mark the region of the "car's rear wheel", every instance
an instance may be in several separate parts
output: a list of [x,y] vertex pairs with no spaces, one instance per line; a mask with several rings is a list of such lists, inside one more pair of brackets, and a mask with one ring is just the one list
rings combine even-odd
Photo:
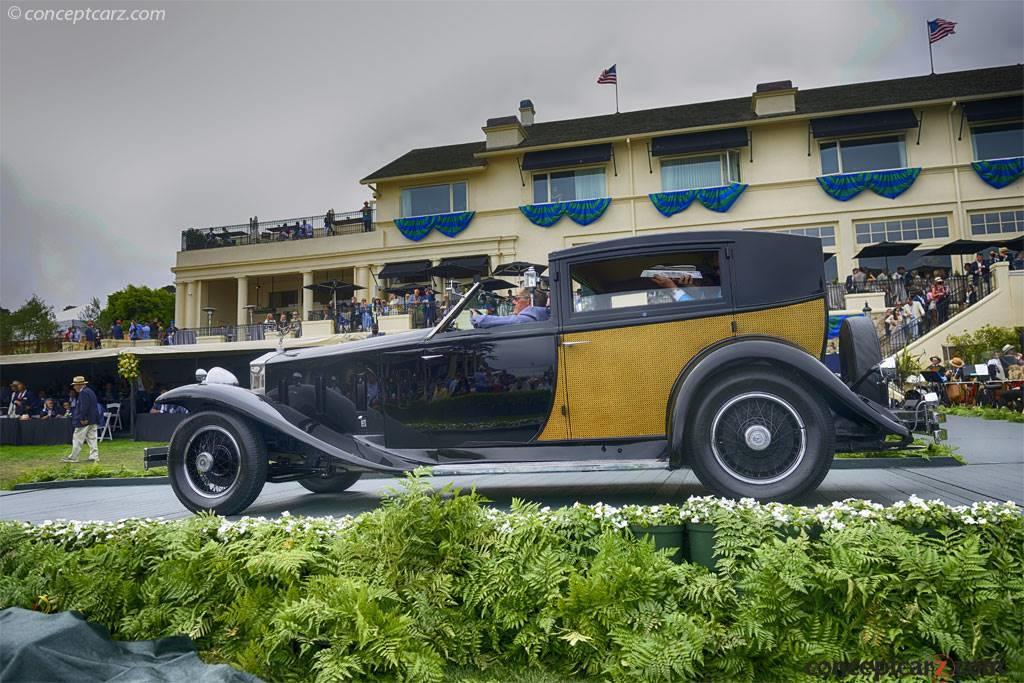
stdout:
[[316,476],[298,480],[301,486],[314,493],[333,493],[342,492],[348,489],[362,477],[362,472],[337,472],[333,475],[327,478]]
[[178,427],[171,440],[168,456],[168,473],[174,494],[192,512],[208,511],[223,515],[237,514],[247,508],[258,496],[267,479],[268,460],[264,443],[246,421],[232,415],[210,411],[192,415]]
[[831,413],[798,377],[765,369],[752,369],[728,375],[709,388],[692,421],[688,441],[689,461],[700,482],[719,495],[731,497],[750,497],[762,500],[788,500],[817,487],[828,472],[835,451]]

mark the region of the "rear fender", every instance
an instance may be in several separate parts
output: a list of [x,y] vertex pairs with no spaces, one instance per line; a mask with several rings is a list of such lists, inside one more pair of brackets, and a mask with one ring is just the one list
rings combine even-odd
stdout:
[[759,337],[747,337],[737,340],[729,340],[706,350],[689,362],[676,381],[673,400],[669,402],[668,431],[674,466],[679,466],[689,420],[695,411],[706,391],[723,373],[749,366],[753,363],[767,364],[776,369],[785,369],[797,374],[814,390],[819,392],[833,410],[848,416],[855,421],[875,427],[883,433],[909,437],[909,431],[887,409],[856,394],[818,360],[802,349],[778,339]]
[[[176,388],[162,394],[155,402],[184,406],[192,413],[208,410],[230,412],[245,417],[262,426],[282,434],[325,454],[335,458],[353,469],[400,473],[410,469],[379,455],[364,453],[358,442],[349,435],[335,432],[298,411],[240,387],[224,384],[193,384]],[[314,430],[317,434],[330,438],[330,443],[313,434]]]

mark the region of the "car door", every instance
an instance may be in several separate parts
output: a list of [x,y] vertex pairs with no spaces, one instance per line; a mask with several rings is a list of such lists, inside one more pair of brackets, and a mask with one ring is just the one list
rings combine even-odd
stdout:
[[453,330],[436,335],[413,352],[385,355],[385,411],[393,427],[387,431],[386,442],[389,448],[452,449],[466,451],[466,458],[482,457],[481,449],[526,445],[537,437],[552,409],[556,367],[556,329],[553,322],[547,321],[480,329]]
[[672,388],[682,368],[702,349],[734,334],[729,271],[729,249],[723,244],[697,244],[594,256],[559,264],[559,279],[570,291],[560,291],[562,301],[572,302],[560,314],[558,401],[540,441],[632,441],[665,438],[667,409]]

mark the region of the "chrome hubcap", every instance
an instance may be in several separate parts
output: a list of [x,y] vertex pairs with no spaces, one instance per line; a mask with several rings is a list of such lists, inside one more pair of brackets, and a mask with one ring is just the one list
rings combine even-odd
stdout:
[[746,429],[745,436],[746,445],[753,450],[761,451],[767,448],[771,443],[771,432],[765,427],[761,425],[754,425]]
[[226,428],[211,424],[200,427],[189,440],[184,451],[183,474],[187,485],[197,494],[205,498],[217,499],[229,494],[237,484],[241,473],[241,450],[233,435]]
[[213,465],[214,459],[210,453],[202,452],[196,457],[196,469],[201,473],[205,473],[209,472]]

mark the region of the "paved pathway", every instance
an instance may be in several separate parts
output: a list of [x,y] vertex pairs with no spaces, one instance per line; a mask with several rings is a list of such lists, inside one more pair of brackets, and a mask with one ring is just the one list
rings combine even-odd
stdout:
[[[928,499],[939,498],[951,504],[967,504],[978,500],[1024,501],[1024,425],[949,416],[950,442],[959,447],[969,464],[958,468],[897,468],[870,470],[832,470],[817,491],[798,502],[811,505],[851,497],[864,498],[887,504],[914,494]],[[475,485],[478,491],[501,506],[507,506],[514,496],[553,506],[571,504],[577,500],[588,503],[600,501],[616,505],[631,503],[677,503],[690,495],[707,495],[689,469],[671,472],[651,471],[507,475],[443,478],[434,480],[439,487],[449,482],[466,489]],[[132,516],[177,518],[188,516],[168,486],[141,486],[72,488],[3,493],[0,497],[0,518],[39,522],[46,519],[115,519]],[[313,495],[295,483],[268,485],[246,514],[276,516],[286,510],[293,514],[322,515],[355,514],[376,507],[382,495],[399,483],[394,479],[363,479],[346,493]]]

